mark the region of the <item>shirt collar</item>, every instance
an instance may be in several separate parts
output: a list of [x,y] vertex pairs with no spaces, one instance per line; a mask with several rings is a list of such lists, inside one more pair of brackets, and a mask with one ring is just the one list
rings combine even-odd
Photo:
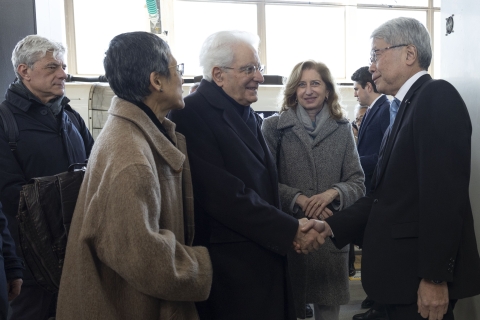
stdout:
[[383,94],[382,94],[378,96],[372,103],[368,108],[369,109],[371,109],[373,106],[377,101],[379,99],[383,96],[385,95]]
[[415,74],[405,82],[394,97],[401,101],[404,99],[407,93],[413,84],[422,76],[428,73],[427,71],[423,70],[421,71],[420,71]]

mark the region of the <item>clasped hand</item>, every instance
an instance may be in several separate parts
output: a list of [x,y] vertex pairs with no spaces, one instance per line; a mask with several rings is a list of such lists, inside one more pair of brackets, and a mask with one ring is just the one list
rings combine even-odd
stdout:
[[297,204],[301,207],[304,212],[306,217],[311,218],[321,219],[325,219],[333,214],[331,210],[327,207],[334,199],[338,197],[339,193],[336,189],[329,189],[324,192],[319,194],[314,195],[309,198],[304,195],[300,195],[297,199]]
[[326,222],[317,220],[310,220],[303,218],[299,220],[299,227],[293,243],[294,248],[297,253],[302,253],[306,254],[313,251],[318,249],[325,241],[326,237],[331,236],[331,231],[329,226]]

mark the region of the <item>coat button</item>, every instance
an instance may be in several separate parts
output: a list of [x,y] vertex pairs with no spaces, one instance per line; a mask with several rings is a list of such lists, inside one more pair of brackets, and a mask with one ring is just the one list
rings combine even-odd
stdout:
[[47,115],[48,112],[47,112],[46,108],[42,108],[40,111],[41,115]]
[[374,199],[374,201],[373,201],[375,204],[378,203],[378,199]]

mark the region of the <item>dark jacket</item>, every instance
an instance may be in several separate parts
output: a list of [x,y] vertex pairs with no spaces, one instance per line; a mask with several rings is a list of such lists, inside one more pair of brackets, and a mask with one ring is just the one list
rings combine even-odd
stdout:
[[390,102],[385,95],[381,95],[365,116],[360,127],[358,134],[358,143],[357,147],[360,158],[360,162],[365,175],[365,185],[367,193],[370,191],[371,181],[378,159],[378,155],[383,136],[389,125],[390,121],[390,114],[389,110]]
[[[15,217],[18,209],[19,193],[22,187],[32,178],[52,175],[67,171],[70,164],[77,163],[84,163],[88,157],[93,144],[93,139],[80,115],[67,104],[69,100],[64,97],[63,105],[63,111],[58,115],[58,119],[53,115],[48,107],[35,100],[26,98],[8,89],[5,95],[7,107],[11,110],[15,118],[19,131],[19,135],[17,143],[17,160],[8,146],[8,139],[4,131],[2,122],[0,120],[0,200],[4,206],[4,210],[9,222],[9,227],[17,246],[17,253],[21,254],[18,239],[18,225]],[[81,127],[77,129],[70,119],[69,115],[74,115]],[[29,271],[25,276],[25,284],[29,284]],[[64,110],[69,110],[68,114]]]
[[8,281],[16,279],[22,278],[24,268],[21,259],[16,256],[15,249],[15,244],[9,232],[7,220],[2,211],[2,206],[0,202],[0,246],[1,250],[0,259],[0,319],[7,319],[8,307],[8,293],[6,289],[7,287]]
[[258,124],[256,128],[257,137],[240,117],[231,101],[210,82],[203,80],[196,92],[185,98],[185,108],[171,113],[170,117],[177,125],[177,130],[185,135],[191,165],[195,205],[195,237],[194,244],[208,246],[213,268],[213,280],[211,293],[207,302],[197,304],[201,319],[248,319],[252,320],[271,319],[294,319],[293,298],[287,277],[286,260],[285,254],[291,246],[298,227],[298,220],[280,210],[277,175],[275,166]]
[[352,241],[363,242],[362,269],[362,283],[366,292],[373,300],[389,304],[416,304],[419,285],[421,278],[448,281],[450,299],[458,299],[480,294],[480,264],[469,197],[469,186],[471,162],[471,139],[472,127],[466,106],[456,89],[444,80],[431,80],[430,75],[424,75],[415,82],[403,99],[391,131],[386,133],[380,154],[379,165],[372,181],[372,190],[367,197],[362,198],[350,207],[327,219],[333,231],[336,245],[343,246]]

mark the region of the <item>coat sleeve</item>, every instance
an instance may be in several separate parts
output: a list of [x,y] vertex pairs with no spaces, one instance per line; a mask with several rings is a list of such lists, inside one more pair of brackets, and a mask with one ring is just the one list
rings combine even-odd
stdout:
[[342,164],[341,182],[333,184],[332,187],[338,189],[340,196],[340,201],[339,210],[343,209],[353,204],[357,200],[365,194],[365,188],[364,184],[365,178],[362,168],[360,164],[359,158],[350,123],[345,128],[347,137],[344,156]]
[[[204,300],[208,297],[212,280],[212,268],[208,252],[205,247],[190,247],[179,242],[172,231],[158,228],[163,214],[170,214],[161,212],[161,202],[169,199],[161,199],[158,180],[150,167],[142,165],[130,165],[113,177],[105,196],[107,200],[103,211],[90,217],[89,225],[96,230],[94,237],[94,247],[99,259],[118,274],[137,290],[151,296],[170,301],[199,301]],[[128,187],[129,192],[117,192],[115,186]]]
[[27,183],[25,176],[21,168],[9,147],[8,140],[2,125],[0,125],[0,176],[0,201],[3,205],[4,212],[12,218],[14,219],[18,209],[20,193],[23,185]]
[[247,187],[243,181],[229,171],[228,165],[249,165],[237,163],[225,163],[222,148],[218,145],[217,138],[212,130],[199,115],[197,105],[190,105],[189,110],[185,109],[178,112],[172,112],[169,117],[176,123],[178,131],[186,136],[196,201],[209,216],[222,225],[234,231],[244,237],[276,253],[285,255],[291,246],[299,226],[298,220],[286,214],[260,197],[256,191]]
[[24,269],[23,264],[21,259],[17,257],[15,249],[15,244],[13,239],[10,234],[8,227],[8,223],[6,217],[3,213],[1,203],[0,206],[0,234],[2,238],[2,252],[4,260],[4,267],[7,280],[11,280],[15,279],[22,278]]
[[[277,161],[278,157],[277,152],[280,152],[279,147],[281,145],[282,137],[282,133],[277,127],[279,116],[272,116],[263,120],[262,132],[269,148],[271,152],[276,166],[278,167]],[[282,208],[284,212],[296,213],[291,211],[292,203],[298,193],[302,193],[300,189],[291,187],[283,183],[279,183],[279,193],[281,201]]]
[[73,112],[73,113],[77,120],[80,126],[78,129],[82,137],[86,154],[87,159],[89,158],[91,150],[93,146],[94,142],[94,140],[88,128],[83,119],[77,111],[70,107],[70,111]]
[[442,79],[429,83],[417,100],[414,116],[414,147],[416,158],[418,176],[419,200],[419,225],[418,276],[422,278],[453,281],[453,273],[447,271],[447,266],[456,258],[462,235],[462,226],[469,211],[469,185],[471,162],[471,138],[472,128],[467,109],[461,97],[454,87]]

